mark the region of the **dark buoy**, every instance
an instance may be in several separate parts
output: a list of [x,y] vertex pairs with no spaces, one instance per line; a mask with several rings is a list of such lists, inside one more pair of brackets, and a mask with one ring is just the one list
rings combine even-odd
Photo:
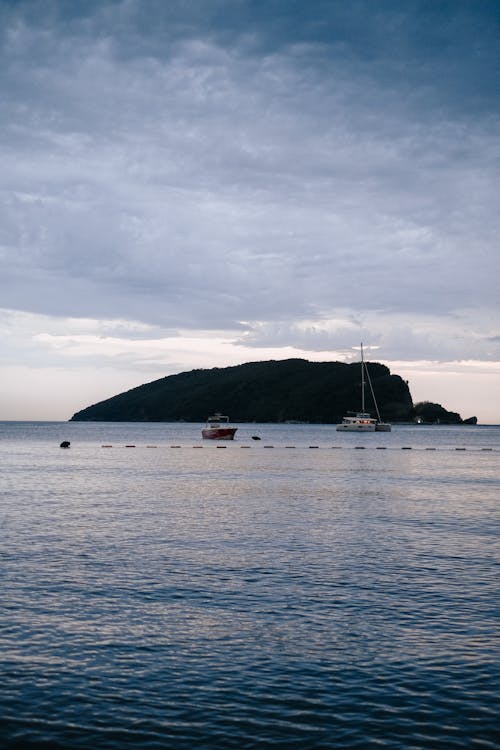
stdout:
[[252,436],[252,440],[260,440],[262,439],[258,436]]
[[70,446],[70,441],[62,441],[60,445],[61,448],[69,448]]

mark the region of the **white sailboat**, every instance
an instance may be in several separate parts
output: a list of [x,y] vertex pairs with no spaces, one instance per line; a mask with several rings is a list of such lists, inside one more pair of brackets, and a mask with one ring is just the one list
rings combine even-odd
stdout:
[[[362,400],[361,411],[344,417],[341,423],[336,426],[337,431],[369,432],[382,431],[386,432],[391,431],[391,424],[382,422],[368,370],[364,361],[363,346],[361,343],[361,392]],[[371,417],[370,413],[365,411],[365,374],[369,385],[375,408],[377,415],[377,419]]]

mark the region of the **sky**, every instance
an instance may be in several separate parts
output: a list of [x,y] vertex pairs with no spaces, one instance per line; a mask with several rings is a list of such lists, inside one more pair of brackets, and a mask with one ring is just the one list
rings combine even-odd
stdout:
[[500,178],[500,4],[493,0],[0,0],[0,379],[0,419],[67,419],[84,407],[159,377],[197,368],[223,367],[244,362],[299,357],[316,361],[358,361],[361,341],[368,360],[383,362],[408,381],[414,401],[430,400],[484,423],[500,424]]

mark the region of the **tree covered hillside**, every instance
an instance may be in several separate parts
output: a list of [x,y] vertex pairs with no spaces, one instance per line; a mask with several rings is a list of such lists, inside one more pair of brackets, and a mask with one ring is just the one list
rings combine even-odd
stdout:
[[[347,364],[338,362],[310,362],[301,358],[278,361],[253,362],[231,367],[195,370],[165,377],[140,386],[82,410],[71,418],[76,421],[204,421],[207,416],[217,411],[229,415],[231,420],[237,422],[269,422],[302,421],[314,423],[338,423],[348,411],[358,411],[361,407],[361,374],[360,363]],[[371,362],[367,365],[382,418],[391,421],[406,421],[411,419],[413,403],[407,383],[398,375],[393,375],[385,365]],[[375,412],[369,389],[365,388],[366,409]]]

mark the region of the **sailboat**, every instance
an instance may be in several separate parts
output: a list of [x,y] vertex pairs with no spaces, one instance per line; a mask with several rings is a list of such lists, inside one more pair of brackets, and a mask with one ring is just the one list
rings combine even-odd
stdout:
[[[368,369],[364,361],[363,346],[361,343],[361,388],[362,400],[361,411],[343,417],[342,422],[336,426],[336,431],[368,432],[383,431],[387,432],[391,431],[391,425],[382,421],[380,415],[369,373]],[[370,413],[365,411],[365,375],[369,385],[377,416],[377,419],[371,417]]]

